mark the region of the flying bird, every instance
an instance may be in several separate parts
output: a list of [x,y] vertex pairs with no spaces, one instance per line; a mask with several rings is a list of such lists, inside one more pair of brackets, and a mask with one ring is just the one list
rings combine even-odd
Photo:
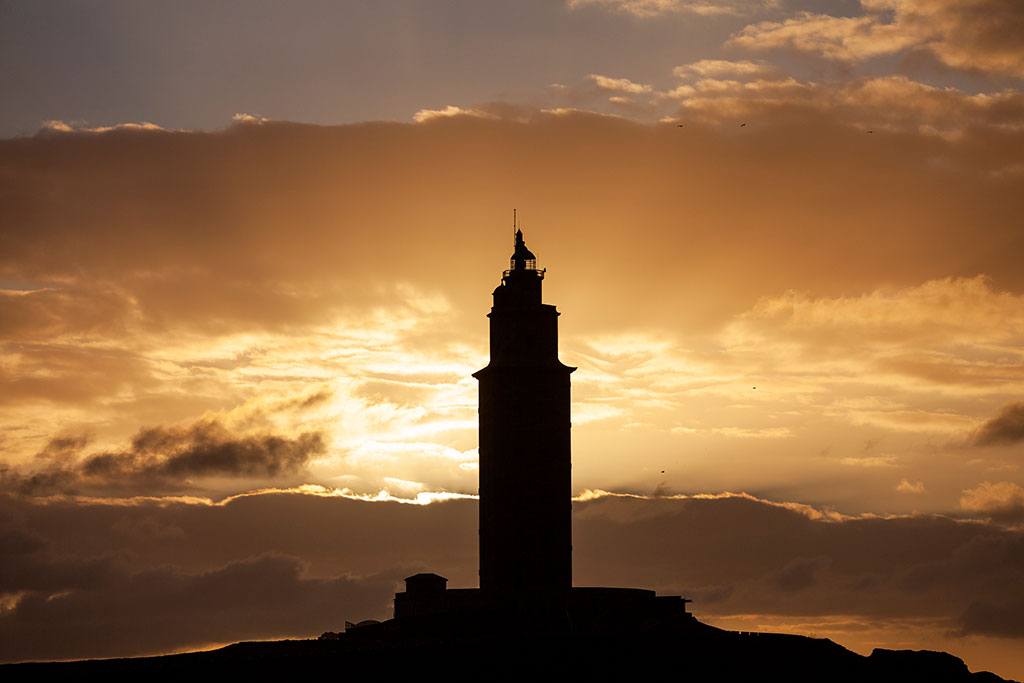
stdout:
[[746,123],[745,122],[740,124],[740,127],[745,127],[746,125]]

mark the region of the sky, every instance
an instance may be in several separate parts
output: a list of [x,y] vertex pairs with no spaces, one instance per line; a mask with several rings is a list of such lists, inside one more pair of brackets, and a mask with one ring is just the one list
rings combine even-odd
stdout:
[[390,612],[390,598],[405,575],[436,570],[457,586],[476,586],[477,386],[470,373],[486,365],[489,298],[510,258],[513,208],[546,276],[544,300],[559,307],[561,361],[579,368],[572,376],[575,584],[648,587],[689,597],[697,617],[722,627],[817,634],[867,654],[873,647],[945,649],[977,668],[1024,680],[1024,275],[1024,5],[1013,0],[723,0],[588,0],[503,2],[0,2],[0,435],[0,661],[115,656],[181,651],[252,638],[307,637]]

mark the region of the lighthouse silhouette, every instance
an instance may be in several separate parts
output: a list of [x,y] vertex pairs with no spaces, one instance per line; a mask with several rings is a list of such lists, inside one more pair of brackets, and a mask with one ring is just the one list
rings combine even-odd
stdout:
[[[433,633],[486,630],[498,625],[532,631],[548,629],[576,632],[615,627],[624,620],[666,620],[694,623],[681,596],[659,596],[649,589],[572,586],[572,524],[570,375],[576,370],[558,359],[558,310],[542,301],[543,269],[538,269],[536,256],[528,249],[514,219],[514,244],[510,262],[494,292],[490,314],[490,358],[487,366],[473,374],[479,383],[479,588],[447,588],[447,578],[434,573],[421,573],[405,578],[406,590],[395,594],[394,618],[380,628]],[[352,625],[368,635],[374,632]]]
[[490,364],[472,375],[479,380],[479,576],[481,591],[498,596],[536,595],[569,591],[572,583],[571,500],[570,375],[576,368],[564,365],[558,358],[558,313],[555,306],[542,303],[542,287],[545,271],[538,269],[535,255],[526,247],[521,229],[515,231],[511,262],[493,296],[493,306],[490,313]]

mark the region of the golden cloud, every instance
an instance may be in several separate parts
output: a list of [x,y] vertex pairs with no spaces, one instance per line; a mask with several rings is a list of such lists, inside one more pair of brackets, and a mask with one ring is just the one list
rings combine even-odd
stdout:
[[424,109],[420,109],[414,114],[413,118],[417,123],[421,123],[440,118],[448,118],[456,116],[468,116],[480,118],[498,118],[495,115],[482,110],[473,108],[467,109],[452,105],[449,105],[443,109],[438,110]]
[[701,0],[567,0],[568,7],[574,9],[590,6],[595,6],[629,14],[641,18],[649,18],[671,13],[690,13],[698,15],[710,16],[726,14],[741,14],[777,5],[779,0],[725,0],[721,1]]
[[626,78],[614,78],[596,74],[591,74],[586,77],[592,81],[599,89],[623,92],[634,94],[640,94],[652,92],[652,87],[647,84],[642,84],[636,83]]
[[1014,519],[1018,521],[1024,519],[1024,487],[1012,482],[1005,481],[993,483],[985,480],[976,487],[964,490],[960,500],[960,507],[969,512],[981,513],[999,519]]
[[695,62],[675,67],[673,71],[674,75],[680,78],[705,77],[716,77],[726,75],[763,78],[776,72],[776,68],[764,62],[753,62],[745,60],[738,61],[715,59],[703,59]]
[[733,80],[701,79],[693,96],[684,94],[680,101],[680,115],[711,122],[724,120],[769,121],[800,119],[806,122],[824,116],[838,119],[862,131],[905,131],[944,136],[954,140],[972,128],[991,128],[1016,132],[1022,128],[1021,117],[1024,112],[1024,93],[1014,90],[972,95],[951,87],[941,88],[914,81],[903,76],[861,78],[838,82],[803,82],[790,78],[779,80],[760,79],[744,82]]
[[1019,38],[1024,32],[1024,7],[1014,0],[864,0],[861,4],[866,14],[854,17],[841,17],[807,12],[782,21],[768,21],[748,26],[732,37],[727,44],[752,49],[773,49],[784,48],[848,62],[859,62],[878,56],[914,50],[928,53],[948,67],[1020,77],[1024,76],[1024,48]]

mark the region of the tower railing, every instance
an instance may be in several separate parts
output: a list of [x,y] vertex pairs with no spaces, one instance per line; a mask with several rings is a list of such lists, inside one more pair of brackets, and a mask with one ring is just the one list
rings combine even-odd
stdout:
[[523,269],[509,269],[503,271],[503,278],[509,277],[512,273],[517,272],[532,272],[537,273],[540,278],[543,278],[545,273],[546,273],[546,269],[527,268]]

